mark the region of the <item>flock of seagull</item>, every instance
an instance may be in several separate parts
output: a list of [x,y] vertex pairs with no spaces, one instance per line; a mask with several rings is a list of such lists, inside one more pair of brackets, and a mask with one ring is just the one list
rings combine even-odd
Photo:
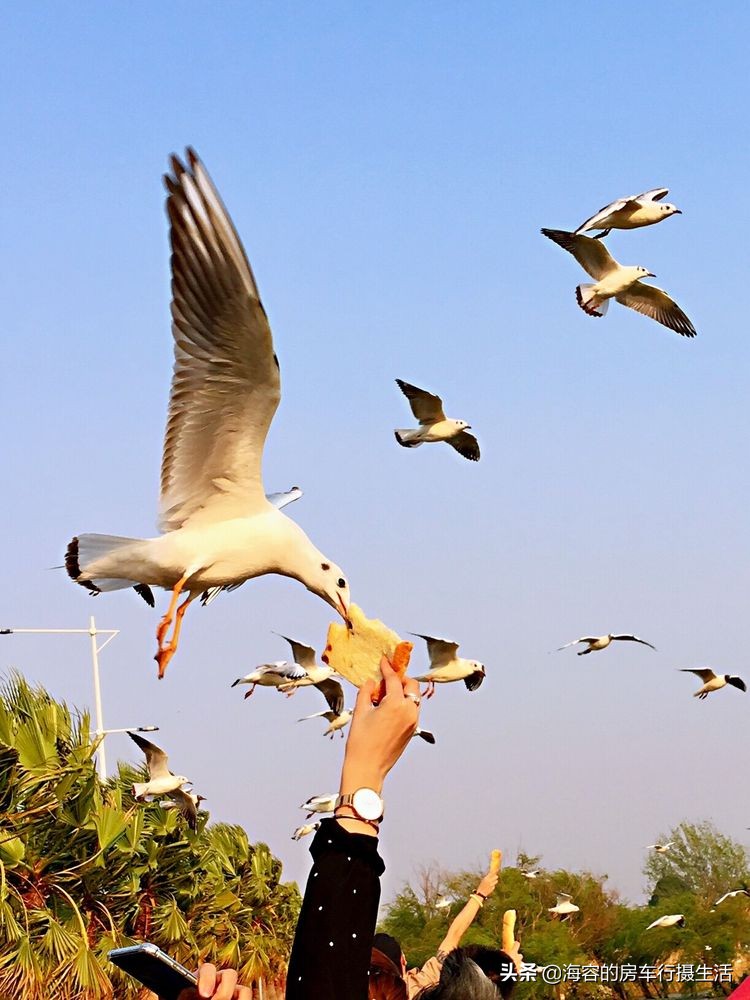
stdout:
[[[152,608],[155,604],[153,586],[170,591],[169,607],[158,624],[156,657],[160,679],[177,649],[183,617],[197,597],[204,606],[251,579],[274,573],[297,580],[336,611],[348,625],[351,599],[347,575],[283,511],[303,494],[300,488],[266,494],[261,472],[266,438],[281,397],[280,368],[269,323],[248,258],[228,212],[197,154],[189,148],[183,161],[174,155],[165,180],[171,251],[172,329],[175,359],[161,469],[159,536],[143,538],[85,533],[70,539],[64,563],[69,576],[93,595],[130,587]],[[623,266],[614,259],[602,241],[612,229],[631,230],[660,223],[681,210],[663,201],[669,190],[660,188],[611,202],[573,231],[542,229],[542,234],[572,254],[594,281],[576,286],[577,303],[590,316],[603,317],[612,299],[689,338],[697,334],[689,318],[664,290],[643,282],[654,274],[642,266]],[[328,708],[298,720],[325,719],[327,737],[343,731],[351,718],[341,683],[331,668],[318,663],[314,648],[283,635],[291,647],[291,659],[262,664],[232,685],[249,685],[246,699],[259,687],[272,687],[288,697],[302,687],[316,687]],[[480,460],[480,445],[466,420],[446,417],[441,397],[400,379],[396,380],[419,426],[393,431],[399,445],[410,450],[425,444],[446,443],[471,462]],[[184,789],[190,779],[170,772],[165,751],[134,733],[129,734],[145,755],[150,780],[133,785],[134,798],[179,810],[194,830],[202,797]],[[458,656],[458,643],[417,633],[426,643],[430,667],[416,678],[427,685],[422,695],[430,699],[437,684],[462,681],[471,692],[486,678],[483,663]],[[614,642],[629,641],[656,648],[634,634],[585,635],[562,646],[585,645],[578,655],[602,651]],[[704,682],[695,695],[701,699],[729,684],[746,691],[743,679],[705,669],[688,670]],[[335,795],[321,795],[302,804],[309,817],[334,810]],[[561,894],[549,912],[564,919],[579,909],[568,895]],[[649,927],[682,926],[683,915],[665,915]],[[295,841],[317,829],[318,821],[301,825],[293,834]],[[745,887],[725,894],[715,905],[732,896],[750,893]],[[426,730],[414,734],[433,744],[436,738]],[[527,880],[541,876],[541,870],[521,872]],[[667,852],[669,845],[651,845],[654,851]]]

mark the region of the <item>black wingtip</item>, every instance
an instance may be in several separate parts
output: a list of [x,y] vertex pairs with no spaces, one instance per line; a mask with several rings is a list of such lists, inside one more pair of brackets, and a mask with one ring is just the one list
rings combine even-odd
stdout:
[[154,608],[155,606],[155,600],[153,592],[147,584],[139,584],[132,589],[146,602],[149,607]]

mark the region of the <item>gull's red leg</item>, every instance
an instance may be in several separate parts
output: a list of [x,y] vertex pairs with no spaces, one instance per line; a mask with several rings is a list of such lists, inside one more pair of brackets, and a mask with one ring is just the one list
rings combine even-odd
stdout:
[[[169,608],[159,625],[157,632],[158,649],[155,658],[159,666],[158,677],[163,678],[167,666],[176,651],[184,613],[195,596],[191,592],[175,612],[175,607],[187,579],[186,575],[178,581],[173,590]],[[164,641],[169,627],[173,620],[175,624],[172,636],[168,642]]]

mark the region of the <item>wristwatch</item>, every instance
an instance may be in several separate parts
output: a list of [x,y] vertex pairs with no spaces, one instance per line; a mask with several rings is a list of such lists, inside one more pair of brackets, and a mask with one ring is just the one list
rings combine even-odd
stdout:
[[379,822],[384,816],[384,802],[380,795],[371,788],[362,787],[352,793],[348,793],[338,796],[335,804],[334,811],[341,806],[347,806],[351,808],[357,817],[367,822]]

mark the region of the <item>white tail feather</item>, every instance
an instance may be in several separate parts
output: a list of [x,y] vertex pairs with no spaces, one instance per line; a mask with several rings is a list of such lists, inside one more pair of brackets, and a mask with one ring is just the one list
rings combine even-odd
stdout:
[[413,439],[420,434],[420,429],[398,429],[394,431],[396,439],[402,447],[412,448],[420,446],[423,442],[420,440]]
[[596,286],[592,283],[584,283],[576,287],[576,296],[579,306],[589,315],[600,317],[605,315],[607,311],[609,303],[609,298],[601,299],[592,291]]

